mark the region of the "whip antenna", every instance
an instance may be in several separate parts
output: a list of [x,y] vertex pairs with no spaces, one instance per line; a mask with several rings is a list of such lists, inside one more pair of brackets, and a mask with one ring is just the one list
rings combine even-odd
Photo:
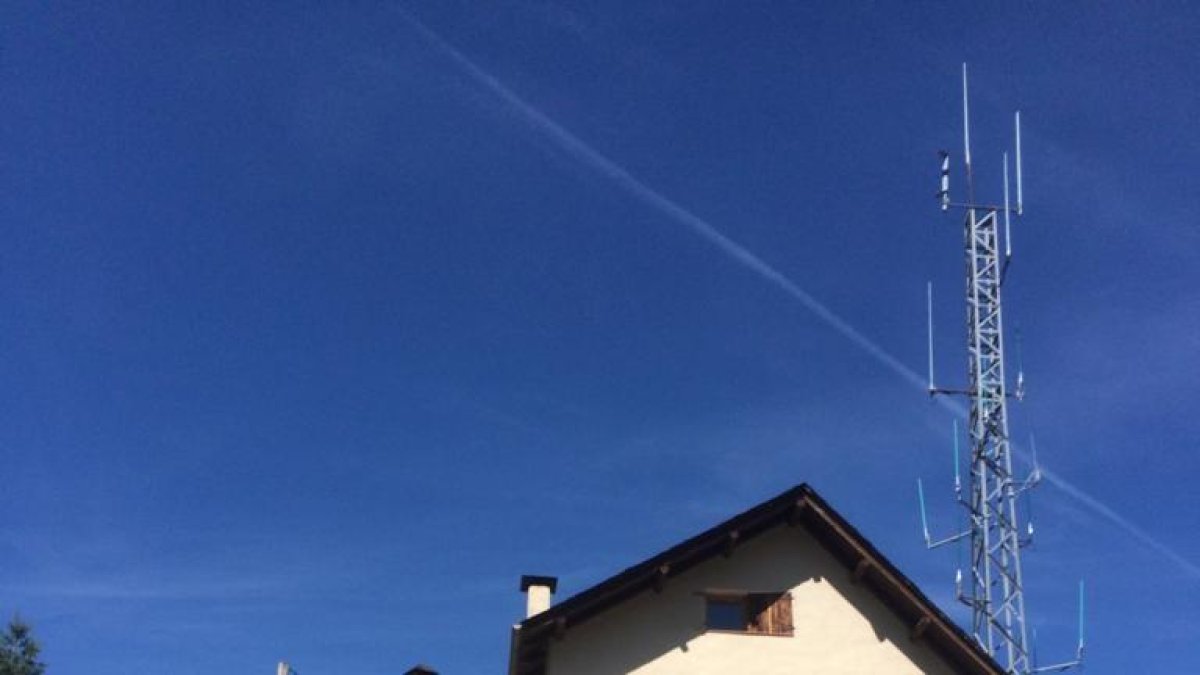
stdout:
[[1003,205],[975,200],[972,171],[968,69],[962,64],[963,151],[968,193],[964,202],[949,201],[949,158],[943,153],[939,205],[944,212],[952,206],[963,210],[962,227],[965,257],[968,372],[966,387],[951,389],[935,384],[933,358],[932,282],[927,284],[929,395],[965,395],[969,408],[963,452],[967,479],[960,487],[956,428],[955,469],[956,501],[969,512],[966,529],[943,539],[934,539],[930,532],[922,481],[918,481],[922,534],[928,549],[963,540],[969,541],[970,561],[966,575],[956,573],[956,597],[971,609],[971,631],[977,643],[1011,675],[1066,670],[1083,664],[1082,618],[1079,643],[1074,660],[1039,668],[1027,624],[1021,560],[1022,550],[1032,542],[1031,508],[1018,510],[1020,496],[1040,483],[1041,471],[1034,448],[1033,466],[1027,478],[1015,476],[1007,410],[1009,399],[1022,399],[1024,391],[1019,332],[1016,386],[1011,388],[1006,375],[1001,290],[1013,251],[1011,235],[1013,213],[1024,214],[1020,111],[1014,114],[1016,205],[1012,207],[1008,152],[1003,153]]

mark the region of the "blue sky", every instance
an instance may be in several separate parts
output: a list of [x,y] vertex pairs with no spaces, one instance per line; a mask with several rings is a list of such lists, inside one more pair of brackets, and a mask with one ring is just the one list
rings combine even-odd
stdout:
[[960,150],[958,64],[971,62],[974,157],[981,192],[998,197],[1012,109],[1023,109],[1026,216],[1017,226],[1005,321],[1020,330],[1029,397],[1011,412],[1018,439],[1035,433],[1041,459],[1054,476],[1031,501],[1039,541],[1025,559],[1029,610],[1046,662],[1073,651],[1075,580],[1088,579],[1089,673],[1179,672],[1195,664],[1200,582],[1196,375],[1200,360],[1200,235],[1191,204],[1200,157],[1200,76],[1193,66],[1200,11],[1186,3],[958,4],[586,3],[515,0],[479,7],[468,2],[100,5],[69,8],[10,2],[0,12],[0,148],[0,467],[0,613],[18,610],[36,625],[53,672],[268,673],[284,657],[303,673],[389,674],[422,660],[449,672],[497,672],[505,663],[508,626],[521,615],[520,573],[556,574],[568,594],[802,480],[810,482],[931,595],[951,607],[955,551],[924,552],[913,484],[924,477],[935,531],[952,531],[950,416],[902,374],[925,371],[925,281],[935,282],[939,380],[952,385],[963,373],[960,224],[936,210],[937,149]]

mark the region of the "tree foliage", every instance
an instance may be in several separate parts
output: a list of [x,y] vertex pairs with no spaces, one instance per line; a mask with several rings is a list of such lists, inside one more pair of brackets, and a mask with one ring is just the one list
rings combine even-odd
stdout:
[[38,660],[41,650],[40,646],[33,635],[31,627],[18,616],[14,616],[8,625],[7,630],[0,634],[0,675],[43,675],[45,671],[45,664]]

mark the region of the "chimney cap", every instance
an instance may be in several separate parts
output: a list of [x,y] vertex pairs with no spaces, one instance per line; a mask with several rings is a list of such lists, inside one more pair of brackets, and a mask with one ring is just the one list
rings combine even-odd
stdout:
[[525,593],[532,586],[545,586],[549,587],[551,593],[556,592],[558,579],[552,576],[523,575],[520,580],[520,590]]
[[404,675],[438,675],[437,671],[426,665],[422,664],[418,664],[407,671]]

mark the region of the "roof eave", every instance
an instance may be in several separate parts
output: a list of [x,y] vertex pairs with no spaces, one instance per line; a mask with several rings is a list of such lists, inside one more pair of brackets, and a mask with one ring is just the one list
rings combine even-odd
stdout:
[[509,675],[531,675],[542,671],[552,636],[562,637],[569,628],[580,624],[612,606],[648,589],[660,590],[667,581],[715,555],[732,551],[732,547],[778,525],[802,526],[850,572],[852,580],[867,587],[910,626],[912,640],[928,640],[933,649],[971,675],[1004,675],[1004,670],[851,525],[808,485],[803,483],[661,553],[631,567],[514,626]]

